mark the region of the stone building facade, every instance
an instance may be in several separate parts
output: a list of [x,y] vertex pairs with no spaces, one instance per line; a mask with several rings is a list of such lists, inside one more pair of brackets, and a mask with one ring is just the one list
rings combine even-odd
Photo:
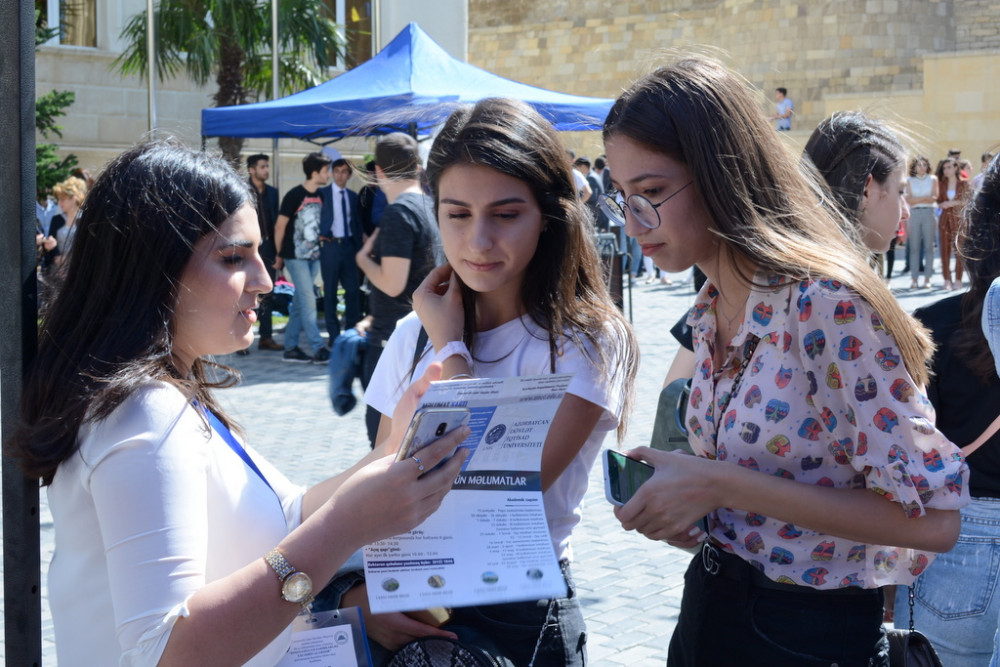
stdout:
[[[761,90],[762,111],[771,112],[771,90],[785,86],[796,107],[792,138],[801,142],[823,117],[848,104],[899,118],[934,154],[940,147],[958,145],[973,156],[1000,140],[1000,99],[992,93],[1000,54],[1000,4],[992,0],[835,0],[823,2],[772,0],[590,0],[538,2],[534,0],[470,0],[469,51],[471,63],[528,83],[583,95],[611,97],[665,58],[693,52],[714,55],[739,71]],[[936,76],[943,61],[956,61],[945,79],[927,78],[929,58]],[[593,139],[578,138],[596,150]]]

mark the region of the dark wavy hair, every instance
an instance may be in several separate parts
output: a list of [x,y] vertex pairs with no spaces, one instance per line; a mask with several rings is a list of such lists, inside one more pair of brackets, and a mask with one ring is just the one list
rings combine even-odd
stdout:
[[969,204],[965,207],[963,225],[959,238],[959,251],[964,261],[970,280],[970,289],[962,296],[962,324],[956,335],[956,348],[959,355],[966,360],[973,372],[985,383],[995,381],[997,376],[994,358],[983,332],[981,320],[984,301],[992,282],[1000,276],[1000,158],[993,158],[987,169],[981,187]]
[[880,185],[884,185],[889,176],[904,164],[905,149],[893,131],[882,121],[872,118],[860,111],[840,111],[821,121],[810,137],[805,147],[804,155],[815,167],[830,187],[831,192],[843,215],[856,224],[860,222],[861,204],[866,182],[869,175]]
[[[619,425],[619,437],[624,433],[632,401],[633,382],[638,366],[637,345],[631,328],[611,298],[604,279],[601,260],[595,244],[590,217],[576,193],[567,152],[552,125],[530,106],[515,100],[496,98],[482,100],[474,106],[461,108],[451,114],[430,151],[426,173],[437,208],[441,175],[449,168],[464,165],[484,166],[528,184],[545,223],[536,250],[528,265],[521,289],[521,300],[528,315],[547,332],[555,356],[559,339],[567,335],[587,353],[588,346],[582,345],[581,337],[587,340],[596,359],[592,359],[604,374],[621,373],[624,379],[623,417]],[[466,343],[474,353],[476,293],[462,284]],[[611,342],[605,333],[611,325],[617,338]]]
[[41,324],[38,353],[28,373],[20,408],[20,423],[7,446],[28,475],[50,484],[59,464],[76,452],[81,424],[106,418],[138,388],[152,379],[170,382],[217,414],[229,426],[233,426],[215,402],[208,389],[232,384],[236,379],[232,370],[199,358],[186,378],[181,376],[172,358],[172,320],[176,297],[176,287],[198,240],[216,229],[239,208],[253,201],[248,186],[225,161],[166,140],[139,144],[110,162],[96,181],[83,206],[66,279]]

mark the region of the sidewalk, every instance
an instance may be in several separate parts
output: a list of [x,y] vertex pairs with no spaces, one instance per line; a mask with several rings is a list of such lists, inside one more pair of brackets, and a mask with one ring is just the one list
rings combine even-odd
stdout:
[[[574,533],[574,572],[588,627],[588,652],[593,665],[662,666],[679,607],[685,569],[691,557],[686,553],[622,530],[604,497],[602,472],[599,464],[592,471],[583,522]],[[250,443],[295,482],[307,486],[350,466],[368,450],[361,405],[344,417],[336,417],[329,404],[326,366],[282,363],[280,352],[261,352],[254,347],[248,356],[229,355],[219,360],[241,370],[244,379],[237,387],[217,393],[224,406],[245,429]],[[623,449],[649,443],[659,388],[678,345],[668,331],[693,302],[694,293],[690,284],[643,284],[642,280],[631,289],[632,316],[642,356],[638,380],[637,404]],[[42,496],[43,665],[56,665],[51,619],[47,604],[45,573],[52,554],[52,523],[43,491]],[[940,289],[908,291],[909,276],[893,278],[894,293],[907,311],[949,295]],[[626,311],[628,315],[629,289],[625,289]],[[932,282],[941,283],[939,273]],[[615,446],[611,438],[604,445]]]

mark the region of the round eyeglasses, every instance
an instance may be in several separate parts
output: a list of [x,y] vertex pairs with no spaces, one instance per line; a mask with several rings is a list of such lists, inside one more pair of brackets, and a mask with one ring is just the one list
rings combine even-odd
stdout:
[[625,208],[629,209],[638,223],[649,229],[655,229],[659,227],[661,222],[657,209],[668,201],[693,184],[693,179],[655,205],[647,198],[639,194],[634,194],[622,201],[619,194],[601,194],[600,205],[605,214],[613,221],[620,225],[626,225]]

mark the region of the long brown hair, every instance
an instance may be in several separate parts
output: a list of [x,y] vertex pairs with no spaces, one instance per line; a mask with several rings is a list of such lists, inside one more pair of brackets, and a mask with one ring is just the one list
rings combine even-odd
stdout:
[[797,280],[831,278],[849,286],[873,306],[896,341],[910,375],[923,386],[928,378],[927,361],[934,347],[924,328],[902,310],[893,296],[867,264],[857,230],[828,200],[828,189],[805,171],[768,124],[751,94],[749,84],[722,65],[710,59],[691,58],[660,68],[637,82],[618,98],[604,124],[604,138],[622,135],[687,165],[714,222],[714,227],[742,280],[751,285],[754,277],[743,274],[744,263]]
[[188,376],[181,376],[173,362],[171,325],[178,281],[192,254],[195,243],[252,200],[248,186],[226,162],[168,140],[137,145],[108,164],[85,199],[66,280],[42,322],[38,354],[28,373],[20,407],[21,421],[8,445],[26,473],[49,485],[60,463],[77,451],[80,425],[107,417],[138,389],[151,380],[167,381],[220,417],[229,428],[234,426],[211,396],[210,389],[235,383],[233,371],[203,359],[196,359]]
[[[638,352],[634,333],[610,297],[602,272],[602,264],[595,244],[589,215],[577,196],[566,151],[551,124],[528,105],[514,100],[494,98],[481,101],[474,106],[458,109],[449,118],[434,143],[428,159],[427,176],[437,206],[440,177],[446,169],[458,165],[482,165],[527,183],[542,213],[545,227],[525,273],[520,296],[527,315],[547,332],[551,344],[568,337],[587,354],[604,375],[618,374],[622,379],[624,409],[619,425],[619,437],[623,436],[633,400],[633,386],[638,364]],[[475,355],[476,293],[462,285],[465,310],[465,341]],[[606,335],[610,326],[615,335]]]

